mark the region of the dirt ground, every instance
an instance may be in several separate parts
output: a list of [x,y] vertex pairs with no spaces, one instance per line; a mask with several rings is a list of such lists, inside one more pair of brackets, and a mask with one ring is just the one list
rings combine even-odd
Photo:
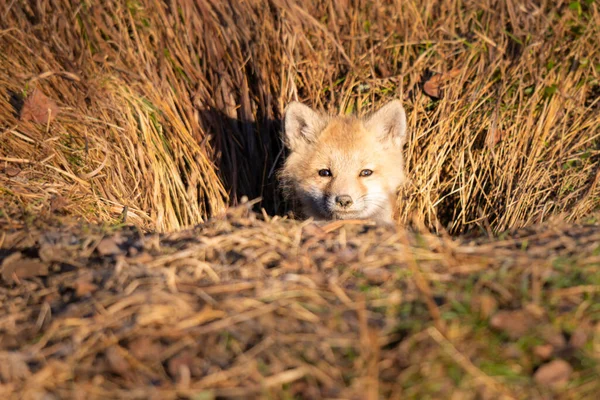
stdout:
[[62,220],[12,228],[4,219],[0,243],[2,284],[0,288],[0,391],[5,399],[113,398],[160,399],[273,398],[342,398],[349,399],[408,398],[570,398],[593,398],[600,387],[598,360],[600,348],[600,226],[547,225],[511,233],[497,240],[471,240],[339,222],[319,226],[312,223],[263,218],[242,206],[224,216],[192,229],[169,234],[144,234],[133,228],[96,226]]

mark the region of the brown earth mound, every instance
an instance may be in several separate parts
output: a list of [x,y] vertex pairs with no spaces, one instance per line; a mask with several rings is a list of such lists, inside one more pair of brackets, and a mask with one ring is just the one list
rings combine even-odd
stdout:
[[[286,212],[277,190],[274,173],[284,156],[279,129],[282,110],[293,98],[332,112],[363,114],[396,97],[405,100],[411,136],[406,150],[411,181],[398,204],[404,221],[417,220],[435,230],[441,226],[453,233],[478,230],[499,232],[543,221],[556,214],[573,221],[584,218],[600,204],[598,157],[600,147],[599,66],[600,11],[596,2],[465,2],[456,0],[384,2],[354,1],[299,1],[143,0],[114,1],[20,0],[8,2],[0,17],[0,181],[4,209],[11,205],[35,216],[48,210],[57,198],[65,213],[96,222],[117,222],[126,207],[129,221],[145,229],[166,231],[194,225],[222,211],[230,194],[232,204],[244,194],[251,199],[261,196],[269,214]],[[51,101],[26,105],[36,88]]]
[[256,398],[331,398],[358,399],[399,398],[592,398],[600,388],[598,366],[600,331],[600,228],[596,226],[546,226],[514,233],[501,240],[473,242],[366,226],[336,223],[320,226],[286,220],[264,220],[242,208],[231,210],[227,218],[215,220],[194,229],[164,235],[139,233],[134,229],[114,230],[78,224],[17,230],[0,235],[0,251],[3,256],[0,296],[0,390],[3,398],[169,399]]

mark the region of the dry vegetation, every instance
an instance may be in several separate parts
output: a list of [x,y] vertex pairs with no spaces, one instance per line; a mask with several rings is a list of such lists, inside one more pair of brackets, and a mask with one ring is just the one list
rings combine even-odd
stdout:
[[[197,223],[222,210],[230,193],[232,202],[242,195],[262,198],[269,213],[284,212],[287,206],[279,201],[273,171],[281,160],[280,119],[285,103],[295,98],[332,112],[366,112],[395,96],[405,98],[412,135],[407,151],[412,182],[399,201],[404,222],[415,218],[436,229],[442,226],[453,233],[471,230],[500,231],[539,222],[555,214],[574,221],[599,208],[598,162],[599,142],[600,12],[596,2],[461,2],[448,0],[439,2],[310,2],[135,1],[98,2],[46,0],[38,2],[13,1],[0,18],[0,84],[1,162],[21,171],[15,179],[2,175],[3,197],[34,216],[48,210],[51,199],[60,196],[66,212],[93,221],[116,221],[127,206],[129,221],[146,229],[170,230]],[[37,87],[61,107],[52,124],[35,124],[17,120],[14,102]],[[429,74],[453,71],[440,100],[433,100],[420,89]]]
[[276,399],[309,398],[366,399],[435,398],[472,399],[548,398],[591,399],[600,389],[598,358],[600,354],[600,229],[596,226],[557,225],[520,231],[502,240],[471,242],[444,237],[334,223],[321,227],[289,220],[259,220],[244,207],[230,210],[227,219],[217,219],[193,229],[162,235],[141,235],[134,229],[114,229],[64,224],[60,229],[37,223],[0,236],[0,249],[12,249],[3,262],[0,292],[0,394],[2,398],[171,399],[257,398]]
[[[84,398],[438,398],[592,398],[600,389],[600,230],[595,223],[600,207],[600,7],[596,1],[309,1],[131,0],[126,1],[4,0],[0,8],[0,397],[25,399]],[[293,98],[334,113],[365,113],[395,97],[405,100],[411,136],[406,150],[411,183],[401,191],[398,204],[402,222],[411,225],[413,233],[348,225],[315,225],[268,216],[290,211],[277,189],[275,173],[285,156],[280,137],[280,119],[285,105]],[[259,218],[244,206],[214,220],[245,194],[266,210]]]

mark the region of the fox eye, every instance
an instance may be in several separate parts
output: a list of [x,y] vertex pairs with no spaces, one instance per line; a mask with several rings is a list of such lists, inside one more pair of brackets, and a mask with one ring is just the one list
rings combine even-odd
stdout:
[[318,171],[319,176],[324,177],[328,177],[332,176],[330,169],[322,169]]
[[373,174],[373,171],[369,169],[364,169],[359,173],[360,177],[365,177],[369,176]]

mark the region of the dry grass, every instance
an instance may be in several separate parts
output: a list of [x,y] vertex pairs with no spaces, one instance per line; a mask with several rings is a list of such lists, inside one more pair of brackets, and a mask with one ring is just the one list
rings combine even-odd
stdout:
[[[129,25],[137,8],[108,3],[101,9],[84,4],[57,1],[37,3],[31,8],[15,1],[5,14],[0,40],[0,80],[4,93],[0,107],[3,128],[0,160],[15,164],[23,170],[15,179],[3,178],[3,198],[13,198],[32,215],[48,211],[50,200],[60,195],[65,211],[92,221],[117,221],[126,206],[128,221],[146,228],[165,230],[198,223],[212,213],[223,209],[226,196],[211,159],[213,152],[198,121],[198,113],[176,66],[161,66],[165,61],[163,52],[156,52],[152,31],[137,32],[141,27]],[[40,88],[62,106],[61,112],[49,126],[36,126],[18,121],[10,100],[29,91],[34,87]]]
[[[574,224],[593,221],[600,207],[600,48],[600,9],[594,1],[317,1],[128,0],[124,1],[13,0],[0,9],[0,397],[10,399],[99,398],[157,399],[274,398],[446,398],[463,399],[536,398],[593,399],[600,390],[600,247],[599,226]],[[332,112],[366,112],[394,97],[404,98],[412,134],[407,153],[410,182],[398,200],[403,222],[412,224],[412,232],[338,222],[322,226],[268,216],[289,210],[278,191],[274,173],[285,156],[279,133],[282,109],[293,98]],[[19,119],[23,99],[38,89],[59,105],[48,124],[26,120],[46,118],[30,111]],[[228,210],[225,218],[214,219],[243,196],[263,198],[260,219],[244,206]],[[440,100],[424,94],[424,82],[446,76]]]
[[[600,326],[599,228],[594,226],[547,226],[514,233],[502,240],[473,243],[441,237],[334,223],[323,227],[281,219],[262,221],[242,208],[231,210],[227,219],[214,220],[193,230],[161,235],[140,235],[131,229],[118,231],[68,224],[59,229],[38,223],[0,236],[0,250],[4,255],[0,293],[0,391],[3,399],[34,398],[138,399],[315,398],[361,399],[440,398],[592,399],[600,388],[599,352]],[[555,375],[552,382],[564,379],[566,386],[554,388],[535,375],[551,359],[568,363],[573,372]]]
[[[442,226],[451,232],[500,231],[543,221],[554,215],[577,221],[599,207],[598,167],[600,113],[598,109],[600,13],[596,2],[415,2],[324,2],[262,1],[236,2],[175,0],[166,2],[148,0],[97,3],[44,0],[36,3],[12,1],[0,20],[1,146],[2,164],[21,167],[20,180],[3,177],[3,199],[11,198],[34,215],[47,210],[50,198],[59,195],[68,201],[66,212],[91,220],[116,221],[127,205],[129,221],[148,229],[169,230],[199,222],[223,209],[229,193],[234,204],[241,195],[264,198],[262,205],[271,213],[283,213],[288,206],[281,203],[273,172],[281,160],[280,117],[285,104],[293,98],[335,112],[366,112],[395,96],[405,98],[412,135],[407,150],[412,181],[399,202],[403,221],[418,220],[435,229]],[[37,86],[62,106],[62,112],[50,126],[33,126],[16,120],[8,94],[28,91]],[[457,71],[437,102],[422,93],[421,84],[430,72],[439,73]]]

